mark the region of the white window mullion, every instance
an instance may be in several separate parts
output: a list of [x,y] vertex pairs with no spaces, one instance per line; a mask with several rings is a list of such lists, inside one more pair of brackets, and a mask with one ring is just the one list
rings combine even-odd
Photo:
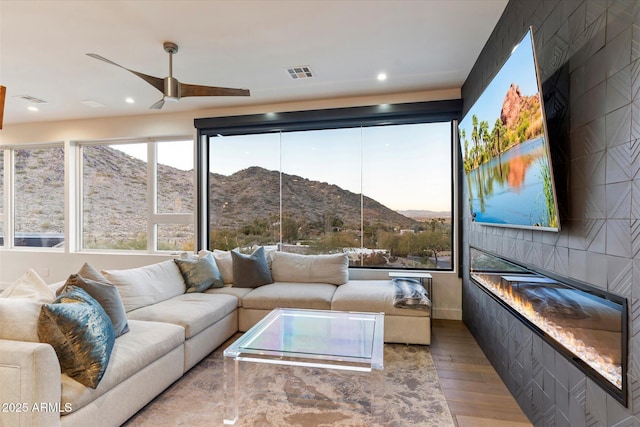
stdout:
[[80,151],[77,145],[67,140],[64,144],[64,156],[65,160],[64,173],[64,186],[65,190],[64,199],[65,225],[64,229],[65,241],[65,250],[68,252],[75,252],[80,247],[81,229],[80,225],[81,213],[81,201],[82,199],[80,189],[81,172]]
[[147,250],[150,252],[157,252],[157,228],[154,219],[157,213],[157,147],[154,142],[147,142],[147,204],[148,208],[147,223]]
[[9,149],[3,149],[3,183],[4,187],[3,196],[3,226],[4,246],[9,247],[13,246],[13,215],[11,215],[13,203],[13,180],[12,182],[13,173],[11,173],[13,166],[13,150]]

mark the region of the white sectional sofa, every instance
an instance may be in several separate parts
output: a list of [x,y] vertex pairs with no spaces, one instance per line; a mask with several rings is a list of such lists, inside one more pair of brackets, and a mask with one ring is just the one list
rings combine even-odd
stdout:
[[[348,281],[347,255],[309,256],[275,253],[269,257],[273,282],[253,288],[237,286],[233,283],[243,271],[236,269],[229,253],[217,251],[213,254],[223,282],[212,288],[199,292],[190,292],[181,268],[172,260],[135,269],[103,271],[104,278],[114,284],[122,300],[129,331],[115,338],[109,361],[101,380],[95,388],[87,387],[64,373],[53,345],[40,341],[33,329],[38,327],[34,307],[50,301],[29,302],[18,291],[18,298],[0,295],[0,402],[8,406],[0,409],[0,426],[117,426],[124,422],[211,352],[239,331],[246,331],[275,307],[385,312],[385,342],[430,344],[430,311],[396,308],[393,303],[394,287],[390,280],[362,281]],[[21,303],[27,308],[20,311]],[[58,284],[49,289],[60,288]]]

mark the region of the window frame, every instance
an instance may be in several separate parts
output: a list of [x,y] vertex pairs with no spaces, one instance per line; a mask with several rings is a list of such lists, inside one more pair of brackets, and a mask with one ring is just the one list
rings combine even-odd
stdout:
[[[3,244],[0,244],[0,249],[6,249],[30,251],[64,252],[68,251],[67,233],[66,226],[67,199],[66,188],[66,150],[64,142],[58,141],[48,143],[35,143],[0,146],[0,149],[3,153],[3,169],[4,174],[2,183],[3,187],[3,205],[2,209],[3,222],[0,226],[3,232]],[[16,180],[15,167],[16,163],[15,158],[15,154],[16,150],[32,150],[51,149],[53,148],[62,148],[64,157],[63,164],[64,173],[63,192],[63,210],[65,217],[63,224],[64,229],[63,234],[65,238],[64,245],[58,247],[54,246],[50,247],[42,246],[15,246],[15,240],[16,233],[15,226],[15,208],[16,204],[15,199],[16,195],[15,186]]]
[[[196,237],[196,250],[207,249],[210,237],[209,220],[209,138],[220,135],[227,136],[249,134],[348,128],[357,127],[444,122],[451,122],[451,173],[452,247],[451,268],[431,271],[456,271],[459,261],[457,253],[461,236],[461,228],[459,224],[457,211],[459,195],[457,183],[459,179],[458,144],[456,127],[462,113],[462,99],[398,104],[383,104],[371,106],[258,114],[250,115],[203,118],[193,120],[197,130],[196,149],[196,161],[199,172],[196,181]],[[351,267],[362,269],[370,269],[370,267]]]
[[[77,157],[75,179],[76,177],[76,215],[77,221],[72,225],[76,227],[75,234],[75,246],[78,252],[97,252],[167,254],[180,252],[177,250],[158,250],[158,231],[157,226],[167,224],[173,225],[178,224],[194,225],[196,214],[196,206],[194,202],[194,213],[158,213],[158,143],[171,142],[191,142],[193,151],[195,152],[193,136],[173,136],[171,137],[152,137],[127,139],[91,141],[75,141],[75,145]],[[146,227],[147,245],[146,250],[102,249],[85,248],[83,239],[84,215],[84,199],[83,195],[84,175],[83,148],[89,146],[102,146],[123,145],[127,144],[147,144],[147,171],[146,169],[147,183],[146,199],[147,203],[147,223]],[[197,241],[197,230],[194,226],[194,246]],[[194,175],[197,170],[194,162]],[[194,176],[194,193],[196,180]]]

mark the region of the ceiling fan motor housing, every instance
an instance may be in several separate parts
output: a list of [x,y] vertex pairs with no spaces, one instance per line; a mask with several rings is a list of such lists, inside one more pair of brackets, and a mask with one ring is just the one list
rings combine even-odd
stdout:
[[171,76],[164,78],[164,92],[165,100],[171,101],[175,101],[179,100],[181,96],[180,91],[180,85],[179,81],[175,78]]

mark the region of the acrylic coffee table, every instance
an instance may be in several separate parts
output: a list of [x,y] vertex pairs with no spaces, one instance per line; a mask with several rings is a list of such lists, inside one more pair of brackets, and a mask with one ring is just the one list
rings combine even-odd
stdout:
[[229,425],[235,424],[239,416],[239,396],[240,390],[239,377],[244,363],[257,363],[357,371],[371,373],[371,417],[381,416],[378,401],[383,397],[378,394],[381,388],[383,362],[384,313],[343,312],[337,311],[294,309],[278,309],[271,312],[224,351],[225,387],[225,407],[224,424]]

